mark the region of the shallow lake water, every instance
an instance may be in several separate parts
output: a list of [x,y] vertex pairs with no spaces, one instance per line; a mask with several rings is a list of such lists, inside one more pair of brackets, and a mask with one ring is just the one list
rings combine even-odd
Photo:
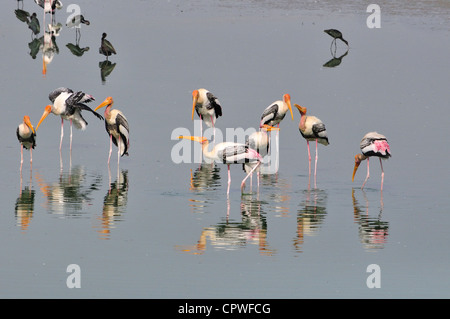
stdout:
[[[0,217],[0,298],[450,298],[449,266],[450,214],[448,158],[450,154],[444,143],[450,131],[447,113],[449,94],[450,5],[445,1],[379,1],[381,28],[368,28],[366,6],[357,1],[208,1],[76,1],[90,26],[81,25],[79,34],[65,26],[70,2],[55,12],[54,20],[63,26],[54,40],[53,55],[44,76],[42,50],[32,51],[44,31],[43,10],[31,1],[10,1],[1,13],[0,34],[2,40],[0,94],[3,114],[0,120],[2,133],[0,195],[2,206]],[[316,183],[309,177],[307,147],[298,130],[300,114],[294,107],[294,122],[288,114],[279,127],[279,169],[276,174],[261,176],[259,188],[255,177],[247,182],[246,193],[241,197],[240,182],[246,176],[240,165],[231,166],[231,191],[227,198],[227,166],[220,164],[178,163],[173,156],[179,130],[197,134],[191,117],[192,89],[206,87],[220,99],[224,114],[216,121],[216,130],[225,133],[227,128],[257,128],[262,110],[285,93],[325,122],[331,145],[318,147],[318,170]],[[89,105],[94,108],[108,96],[114,97],[114,107],[124,111],[130,124],[130,156],[122,158],[118,169],[116,147],[108,170],[109,140],[102,121],[83,111],[89,125],[85,131],[74,130],[72,155],[68,150],[70,130],[66,121],[60,166],[60,118],[50,114],[38,130],[31,171],[27,150],[20,175],[20,148],[14,132],[26,114],[36,127],[52,90],[62,86],[84,91],[97,99]],[[387,135],[393,157],[384,162],[384,191],[380,191],[380,166],[378,160],[370,160],[370,178],[363,190],[359,189],[366,175],[366,162],[361,165],[353,183],[350,177],[361,138],[371,130]],[[16,9],[37,13],[42,29],[37,36],[14,14]],[[98,51],[102,32],[106,33],[118,52],[107,60]],[[332,28],[340,29],[349,43],[349,48],[341,41],[330,47],[333,39],[322,31]],[[68,48],[78,44],[80,48],[90,47],[79,57]],[[80,288],[67,287],[73,273]],[[380,287],[369,288],[372,273]],[[379,266],[374,274],[369,265]]]

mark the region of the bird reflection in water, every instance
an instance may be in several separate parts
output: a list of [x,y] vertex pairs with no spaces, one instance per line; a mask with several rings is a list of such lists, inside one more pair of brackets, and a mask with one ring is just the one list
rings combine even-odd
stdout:
[[20,176],[20,192],[15,204],[15,215],[17,224],[21,229],[24,233],[29,227],[33,214],[34,210],[35,190],[32,189],[32,174],[30,170],[29,185],[23,187],[22,173]]
[[331,59],[322,66],[330,68],[335,67],[341,64],[342,61],[344,57],[348,55],[348,49],[346,52],[339,57],[336,57],[335,54],[337,52],[332,53],[332,59]]
[[389,223],[382,220],[382,214],[384,206],[382,195],[380,201],[380,211],[377,217],[369,217],[369,201],[364,190],[362,192],[366,203],[365,212],[361,205],[358,202],[355,195],[355,189],[352,189],[352,197],[354,217],[354,221],[358,226],[359,238],[365,249],[370,250],[375,250],[382,249],[387,241]]
[[229,218],[222,218],[222,221],[213,226],[203,228],[199,236],[197,243],[192,245],[176,245],[175,249],[181,252],[195,255],[204,254],[210,244],[216,250],[235,250],[245,248],[249,245],[257,245],[260,253],[267,256],[273,256],[276,251],[270,247],[267,241],[267,226],[266,219],[261,211],[262,202],[251,196],[244,196],[240,204],[241,216],[241,220],[237,221],[229,220]]
[[123,215],[126,211],[127,202],[128,196],[128,170],[121,170],[117,178],[113,183],[109,182],[109,189],[104,198],[103,205],[102,215],[97,218],[100,223],[101,224],[96,226],[96,227],[101,239],[110,239],[111,229],[115,228],[116,222],[120,221]]
[[291,198],[290,193],[291,183],[284,178],[280,178],[277,174],[273,174],[269,175],[263,174],[261,177],[261,182],[262,186],[266,189],[270,189],[270,191],[267,195],[269,200],[273,203],[272,211],[274,211],[278,217],[287,217],[290,211],[289,207],[289,203]]
[[326,207],[327,193],[323,190],[315,188],[311,189],[309,187],[304,192],[305,199],[300,203],[301,208],[298,210],[297,217],[297,229],[296,236],[293,241],[294,250],[299,253],[303,252],[304,236],[313,236],[317,233],[324,221],[327,214]]
[[[83,166],[75,166],[66,172],[60,171],[59,179],[55,182],[50,184],[46,182],[40,174],[36,174],[35,178],[45,199],[44,207],[52,214],[66,218],[74,218],[81,217],[84,215],[86,207],[90,206],[93,201],[92,194],[101,187],[102,177],[99,173],[91,176],[90,177]],[[92,176],[92,180],[88,179]]]
[[84,47],[80,47],[81,30],[81,26],[82,24],[86,25],[90,25],[89,21],[85,19],[83,15],[76,15],[70,20],[66,23],[66,27],[75,29],[75,44],[73,43],[68,43],[66,46],[70,51],[73,55],[80,57],[91,48],[87,47],[89,46]]
[[116,62],[112,63],[112,62],[108,60],[104,60],[104,61],[99,62],[99,64],[101,79],[102,84],[104,84],[106,83],[106,79],[112,72],[116,66],[117,63]]
[[[347,55],[349,50],[349,46],[348,42],[344,39],[342,34],[339,30],[333,29],[327,29],[329,30],[324,30],[324,32],[331,36],[333,39],[331,43],[330,50],[332,57],[332,59],[331,59],[322,66],[326,67],[335,67],[341,64],[343,58]],[[347,45],[347,49],[346,52],[339,57],[336,57],[337,45],[337,39],[339,39]],[[333,43],[334,45],[334,51],[333,48]]]
[[[191,203],[190,206],[194,212],[198,213],[202,213],[207,205],[208,201],[211,200],[211,195],[212,195],[210,191],[218,189],[220,186],[220,167],[212,163],[203,163],[193,172],[191,168],[190,179],[190,190],[197,195],[195,198],[188,199]],[[199,196],[204,196],[204,199],[200,199]]]
[[48,31],[46,30],[43,37],[43,42],[40,48],[42,52],[43,63],[43,67],[42,72],[43,76],[46,76],[47,72],[47,66],[52,62],[55,55],[55,54],[59,54],[59,49],[56,43],[56,39],[55,34],[57,34],[53,31]]

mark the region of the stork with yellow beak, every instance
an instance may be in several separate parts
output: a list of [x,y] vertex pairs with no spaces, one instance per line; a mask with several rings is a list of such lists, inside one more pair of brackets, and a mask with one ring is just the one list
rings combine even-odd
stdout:
[[113,142],[118,148],[118,158],[117,163],[119,167],[120,156],[129,155],[128,151],[130,146],[129,135],[129,125],[127,120],[124,114],[120,110],[116,109],[111,110],[112,106],[114,102],[112,97],[107,97],[100,105],[96,107],[94,111],[106,106],[104,114],[105,122],[105,127],[107,132],[110,137],[110,146],[108,160],[108,166],[109,166],[111,155]]
[[216,119],[222,115],[222,108],[220,103],[218,99],[210,92],[203,88],[193,90],[192,95],[193,100],[192,109],[192,120],[194,120],[194,110],[201,119],[201,136],[203,136],[203,132],[202,121],[209,127],[213,127],[215,131],[215,125]]
[[16,131],[17,137],[21,145],[21,160],[20,171],[22,171],[23,157],[23,148],[30,150],[30,169],[32,166],[32,149],[34,149],[36,145],[36,134],[32,124],[31,124],[29,116],[25,115],[23,119],[23,123],[19,124]]

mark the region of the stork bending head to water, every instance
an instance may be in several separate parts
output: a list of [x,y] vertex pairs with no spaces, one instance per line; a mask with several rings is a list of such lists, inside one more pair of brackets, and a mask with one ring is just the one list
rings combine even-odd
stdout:
[[355,155],[355,164],[353,172],[352,180],[353,182],[357,170],[362,161],[367,160],[367,174],[364,182],[362,185],[361,189],[363,189],[366,183],[369,178],[369,157],[375,156],[379,158],[381,169],[381,192],[383,189],[384,173],[382,163],[382,159],[386,159],[391,157],[390,146],[385,136],[376,132],[368,132],[363,138],[360,143],[360,148],[362,153]]
[[349,45],[347,40],[344,39],[342,34],[339,30],[333,29],[328,29],[323,31],[332,37],[334,42],[338,39],[342,40],[347,46]]
[[231,184],[230,167],[231,164],[240,164],[248,162],[258,162],[249,174],[241,181],[241,192],[243,193],[245,186],[245,181],[261,163],[262,158],[258,152],[248,147],[247,145],[233,142],[223,142],[215,145],[212,150],[208,150],[209,141],[205,137],[191,136],[179,136],[180,139],[189,139],[201,143],[203,155],[209,159],[221,162],[227,165],[228,169],[228,179],[227,196],[229,196],[230,184]]

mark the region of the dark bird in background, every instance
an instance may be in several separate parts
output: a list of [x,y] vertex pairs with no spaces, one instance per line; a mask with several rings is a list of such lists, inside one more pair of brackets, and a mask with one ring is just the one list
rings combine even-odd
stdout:
[[31,14],[30,19],[27,23],[28,24],[28,28],[36,35],[40,33],[40,24],[38,19],[36,13],[32,13],[34,14]]
[[323,31],[335,39],[333,40],[334,42],[338,39],[342,40],[348,47],[348,41],[347,41],[343,38],[342,34],[339,30],[333,29],[328,29]]
[[107,60],[109,56],[116,53],[115,49],[111,43],[107,40],[106,39],[107,34],[103,32],[101,40],[101,45],[99,49],[99,53],[105,55],[107,58]]

